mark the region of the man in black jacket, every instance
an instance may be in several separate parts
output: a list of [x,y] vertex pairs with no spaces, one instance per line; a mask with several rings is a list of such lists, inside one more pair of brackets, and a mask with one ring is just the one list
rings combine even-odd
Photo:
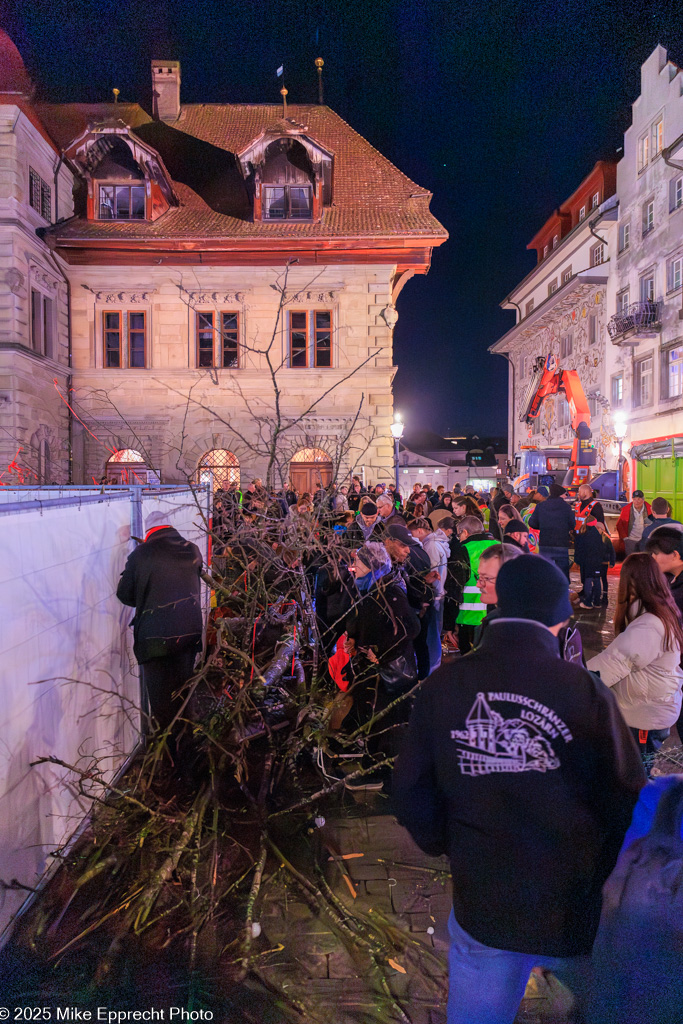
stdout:
[[449,853],[453,883],[448,1024],[512,1024],[532,967],[548,966],[579,995],[600,915],[602,886],[614,865],[639,792],[646,779],[638,753],[610,690],[580,666],[560,660],[557,635],[571,613],[566,579],[552,563],[532,555],[523,555],[502,565],[495,580],[500,617],[490,623],[477,650],[462,659],[442,666],[420,689],[412,713],[408,737],[397,764],[393,784],[396,814],[422,849],[432,855]]
[[[166,730],[182,706],[183,696],[177,693],[192,675],[197,652],[201,649],[203,631],[200,574],[202,570],[202,558],[198,547],[181,536],[176,529],[164,522],[164,513],[154,512],[147,517],[145,541],[137,546],[128,558],[117,588],[117,597],[123,604],[135,607],[135,615],[132,621],[134,633],[134,652],[141,669],[142,682],[148,697],[151,713],[160,731]],[[177,749],[174,737],[169,737],[169,750],[175,761]]]
[[571,542],[570,533],[575,529],[575,514],[573,509],[564,499],[565,489],[557,484],[552,484],[549,489],[550,495],[547,499],[537,505],[528,522],[530,527],[540,531],[539,542],[539,554],[555,563],[568,579],[570,578],[569,547]]

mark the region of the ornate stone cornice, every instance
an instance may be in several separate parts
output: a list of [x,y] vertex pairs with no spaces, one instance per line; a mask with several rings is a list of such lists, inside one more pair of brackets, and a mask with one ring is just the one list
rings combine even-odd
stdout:
[[121,291],[98,291],[94,293],[97,302],[108,304],[117,304],[124,303],[128,304],[145,303],[150,301],[156,290]]
[[187,293],[192,303],[207,305],[217,305],[244,304],[248,293],[244,290],[227,292],[223,291],[195,291]]
[[284,300],[287,305],[294,302],[301,303],[337,303],[341,289],[337,288],[324,290],[316,290],[304,288],[300,290],[286,289],[284,295]]

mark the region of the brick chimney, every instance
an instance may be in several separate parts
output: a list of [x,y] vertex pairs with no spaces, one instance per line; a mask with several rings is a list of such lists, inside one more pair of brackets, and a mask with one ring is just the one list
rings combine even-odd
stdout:
[[175,121],[180,115],[180,83],[181,79],[180,62],[176,61],[151,60],[152,79],[153,115],[156,119],[167,121]]

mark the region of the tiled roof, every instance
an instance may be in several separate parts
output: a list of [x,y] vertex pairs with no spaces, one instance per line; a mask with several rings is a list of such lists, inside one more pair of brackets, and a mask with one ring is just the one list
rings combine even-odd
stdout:
[[0,93],[12,93],[29,94],[32,88],[31,82],[18,49],[6,32],[0,29]]
[[431,194],[414,183],[328,107],[313,105],[287,105],[292,127],[306,126],[309,137],[334,154],[333,206],[325,209],[321,222],[276,223],[252,221],[250,200],[235,156],[265,130],[274,126],[284,129],[281,105],[251,104],[203,104],[182,106],[180,118],[172,124],[152,120],[137,104],[96,104],[46,105],[38,108],[41,118],[57,142],[64,148],[90,123],[114,116],[124,119],[144,142],[157,149],[170,173],[180,205],[153,222],[101,222],[75,218],[53,230],[58,239],[148,240],[201,238],[265,242],[269,239],[318,239],[348,237],[405,237],[447,239],[447,232],[429,211]]

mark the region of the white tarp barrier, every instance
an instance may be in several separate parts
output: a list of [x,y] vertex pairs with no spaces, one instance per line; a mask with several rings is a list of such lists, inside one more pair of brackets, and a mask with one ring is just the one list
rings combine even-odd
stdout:
[[[52,866],[48,854],[72,835],[90,809],[89,802],[78,795],[68,771],[52,765],[29,766],[40,757],[53,756],[86,769],[92,757],[110,779],[133,750],[139,737],[139,672],[132,653],[131,609],[117,602],[116,587],[129,551],[134,501],[128,492],[95,503],[24,511],[0,516],[0,863],[0,879],[35,886],[45,868]],[[160,507],[179,531],[199,545],[206,559],[206,538],[191,491],[141,497],[143,516]],[[4,928],[25,898],[21,892],[0,892],[0,929]]]

